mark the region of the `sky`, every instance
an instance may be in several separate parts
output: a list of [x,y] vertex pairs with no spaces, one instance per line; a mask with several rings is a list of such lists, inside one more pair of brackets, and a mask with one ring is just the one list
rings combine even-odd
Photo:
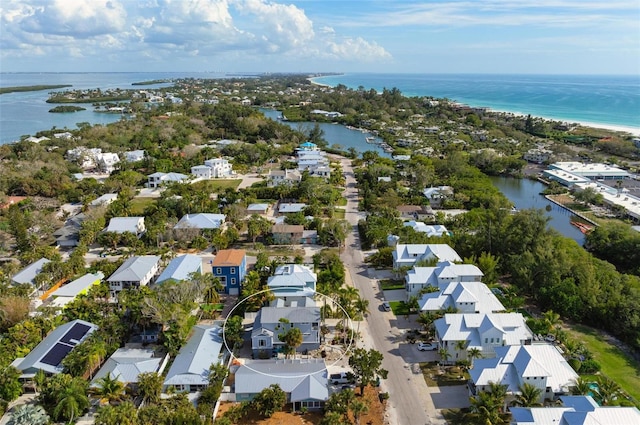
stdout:
[[331,72],[432,73],[625,74],[640,75],[640,0],[375,0],[310,0],[306,1],[254,0],[0,0],[0,72],[146,72],[150,71],[185,72]]

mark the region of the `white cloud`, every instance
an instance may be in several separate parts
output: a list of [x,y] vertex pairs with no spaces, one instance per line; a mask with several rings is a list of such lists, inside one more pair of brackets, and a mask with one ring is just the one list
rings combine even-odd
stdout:
[[126,20],[127,14],[122,4],[116,0],[55,0],[51,2],[45,2],[32,8],[30,14],[21,18],[20,25],[25,32],[73,36],[79,39],[117,32],[123,28]]

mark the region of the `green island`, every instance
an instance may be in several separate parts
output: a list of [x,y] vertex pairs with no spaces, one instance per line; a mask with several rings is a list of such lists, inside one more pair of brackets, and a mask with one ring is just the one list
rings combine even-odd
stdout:
[[[359,423],[383,424],[388,399],[398,394],[397,381],[411,388],[406,397],[419,397],[416,388],[453,387],[465,396],[459,406],[442,412],[450,424],[510,424],[509,405],[557,407],[557,397],[527,385],[508,389],[492,382],[484,392],[470,382],[475,370],[493,359],[506,340],[479,341],[447,341],[439,332],[448,318],[473,307],[452,302],[431,310],[421,300],[441,297],[453,281],[415,281],[420,274],[462,265],[474,272],[472,281],[501,304],[489,314],[515,316],[527,339],[508,342],[522,350],[541,346],[575,377],[561,392],[592,396],[599,406],[640,406],[640,236],[628,211],[608,205],[600,193],[582,192],[546,181],[549,194],[595,223],[587,232],[584,246],[550,228],[545,210],[514,210],[511,203],[492,182],[491,176],[540,179],[544,165],[561,161],[608,163],[637,174],[640,154],[630,134],[477,108],[430,97],[407,97],[394,87],[378,91],[313,85],[306,75],[271,75],[253,78],[175,80],[172,87],[138,92],[118,89],[69,91],[56,97],[98,103],[98,99],[125,96],[136,115],[105,126],[79,123],[68,138],[54,138],[60,129],[40,130],[38,144],[27,139],[0,147],[0,259],[0,414],[24,392],[38,393],[34,402],[57,422],[71,422],[91,409],[97,423],[182,423],[209,425],[222,392],[243,377],[214,354],[207,379],[198,390],[197,408],[180,392],[197,388],[164,386],[169,370],[143,373],[133,388],[101,371],[112,354],[129,343],[148,350],[160,361],[187,355],[203,333],[235,311],[225,323],[225,343],[242,360],[278,358],[287,362],[301,359],[333,360],[344,351],[351,374],[338,374],[322,414],[305,410],[295,413],[311,424],[356,423],[352,405],[358,406]],[[311,332],[304,333],[292,321],[280,320],[259,336],[278,335],[278,348],[252,344],[244,321],[257,316],[263,307],[286,304],[270,283],[292,270],[302,270],[323,299]],[[24,377],[20,362],[56,329],[78,319],[95,325],[95,330],[72,349],[57,353],[61,369],[50,375],[29,369]],[[223,403],[215,423],[261,423],[267,403],[281,416],[288,397],[279,386],[269,387],[243,403]],[[328,142],[320,123],[343,125],[367,134],[379,146],[363,152]],[[441,262],[435,253],[399,263],[396,244],[447,245],[460,258]],[[198,256],[196,272],[159,283],[153,280],[187,254]],[[216,259],[246,258],[249,265],[241,283],[217,270]],[[149,281],[108,281],[138,259],[148,266]],[[92,284],[62,301],[53,291],[92,272]],[[417,221],[447,227],[440,235],[418,230]],[[268,118],[262,111],[278,108],[294,125]],[[549,157],[530,163],[523,158],[542,147]],[[21,271],[37,262],[39,269],[21,284]],[[311,170],[299,159],[311,155],[322,166]],[[621,192],[636,181],[625,179],[611,183]],[[452,274],[439,274],[433,279],[454,279]],[[319,342],[305,340],[313,331]],[[374,348],[354,348],[366,341]],[[436,187],[439,196],[426,196]],[[404,291],[392,300],[390,292]]]
[[49,110],[49,112],[54,113],[67,113],[81,111],[86,110],[86,108],[76,106],[72,105],[61,105],[53,108]]
[[25,92],[34,91],[49,90],[63,88],[72,87],[72,85],[65,84],[67,85],[38,85],[26,86],[4,87],[0,88],[0,94],[10,93],[15,92]]
[[57,94],[52,96],[45,101],[48,103],[85,103],[108,102],[113,102],[130,100],[130,95],[99,96],[91,97],[80,97],[76,98],[72,97],[66,97],[61,94]]
[[132,83],[131,85],[134,86],[138,86],[151,85],[164,83],[168,83],[172,80],[166,79],[155,79],[157,80],[152,80],[137,82]]

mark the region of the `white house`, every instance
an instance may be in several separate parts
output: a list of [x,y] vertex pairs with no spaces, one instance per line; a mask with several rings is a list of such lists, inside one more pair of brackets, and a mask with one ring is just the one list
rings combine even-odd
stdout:
[[448,234],[447,228],[443,225],[433,224],[435,225],[427,225],[423,222],[412,220],[403,223],[403,226],[413,228],[414,231],[427,234],[427,236],[432,237],[440,237]]
[[118,293],[124,289],[135,288],[148,285],[158,273],[160,261],[160,256],[146,255],[144,256],[138,256],[129,258],[107,279],[112,297],[116,297]]
[[417,296],[423,288],[430,286],[435,288],[439,288],[444,285],[454,282],[467,282],[480,283],[483,275],[482,271],[476,265],[464,264],[455,264],[450,261],[442,261],[437,263],[435,267],[414,267],[405,274],[405,289],[407,293],[407,299],[413,296]]
[[164,184],[175,183],[182,183],[188,180],[189,176],[179,173],[170,173],[156,172],[148,176],[148,181],[147,186],[150,188],[157,188]]
[[108,174],[112,173],[115,169],[115,165],[120,162],[119,156],[115,153],[99,153],[96,158],[97,162],[97,166],[104,172]]
[[432,187],[426,188],[423,191],[424,196],[429,200],[429,204],[433,207],[439,206],[442,202],[450,197],[454,195],[454,189],[450,186],[440,186],[436,187]]
[[145,156],[145,151],[143,150],[135,150],[133,151],[124,152],[123,154],[124,158],[125,161],[130,162],[138,162],[143,160]]
[[542,390],[538,402],[542,403],[545,399],[553,400],[570,392],[570,387],[574,386],[578,375],[559,352],[555,346],[546,343],[542,344],[495,347],[496,357],[487,359],[478,359],[474,361],[473,367],[470,371],[470,395],[475,396],[482,391],[490,391],[490,383],[494,382],[506,387],[508,397],[513,397],[520,393],[520,387],[526,383],[530,384]]
[[[518,313],[472,313],[470,314],[446,314],[443,318],[435,320],[436,337],[439,342],[439,347],[447,350],[450,356],[449,360],[453,362],[467,358],[467,350],[474,348],[480,349],[484,358],[490,358],[495,356],[495,348],[503,346],[532,344],[533,334],[527,326],[522,314]],[[464,347],[459,346],[464,343]]]
[[28,284],[35,285],[35,277],[40,273],[41,273],[45,264],[50,263],[50,259],[42,258],[26,267],[14,275],[11,280],[13,284]]
[[485,284],[481,282],[464,282],[457,281],[453,282],[438,284],[439,292],[425,293],[419,301],[420,311],[441,311],[450,308],[454,308],[460,313],[490,313],[503,311],[506,309],[497,298]]
[[88,206],[91,207],[95,207],[106,206],[114,202],[118,198],[118,194],[116,193],[107,193],[109,194],[105,194],[90,202]]
[[317,282],[317,276],[312,269],[306,266],[297,264],[286,264],[276,268],[274,275],[269,277],[267,282],[267,286],[273,293],[276,297],[281,298],[285,297],[290,300],[296,297],[311,297],[315,294]]
[[108,227],[104,230],[107,232],[122,233],[129,232],[139,236],[146,231],[146,229],[144,221],[144,217],[113,217],[110,221]]
[[217,229],[221,227],[225,221],[226,215],[222,214],[204,213],[198,213],[194,214],[185,214],[174,227],[174,229],[186,229],[190,228],[203,230],[204,229]]
[[418,261],[434,259],[438,261],[462,262],[462,259],[453,248],[446,244],[397,244],[393,253],[393,266],[395,270],[401,267],[412,266]]
[[282,184],[286,185],[291,186],[300,182],[302,177],[300,172],[297,170],[290,170],[286,169],[284,170],[270,170],[270,171],[267,177],[267,187],[273,187],[278,186]]
[[544,407],[513,407],[509,409],[512,415],[511,425],[548,425],[552,424],[563,425],[636,425],[640,423],[640,410],[636,407],[608,406],[599,406],[591,396],[584,396],[560,396],[562,406]]
[[203,165],[198,165],[191,168],[191,172],[196,178],[209,179],[226,177],[232,175],[232,164],[227,159],[219,158],[206,160]]
[[141,373],[151,373],[155,372],[161,374],[166,366],[170,357],[167,353],[164,357],[156,357],[156,350],[149,348],[130,348],[124,347],[116,350],[109,358],[95,375],[90,385],[91,388],[99,387],[99,381],[108,374],[113,378],[121,382],[128,387],[135,390],[138,382],[138,378]]

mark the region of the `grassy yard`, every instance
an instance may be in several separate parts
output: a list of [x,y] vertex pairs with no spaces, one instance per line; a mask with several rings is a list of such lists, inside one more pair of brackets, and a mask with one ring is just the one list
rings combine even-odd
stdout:
[[403,316],[412,314],[409,309],[408,305],[403,301],[390,301],[389,304],[393,313],[397,316]]
[[193,184],[194,189],[198,191],[202,190],[210,192],[217,192],[229,188],[235,189],[239,186],[242,181],[241,179],[213,179],[211,180],[204,180]]
[[383,279],[385,280],[380,280],[380,283],[382,290],[392,290],[405,289],[405,284],[404,280],[399,280]]
[[131,200],[131,211],[132,215],[142,215],[145,209],[149,206],[155,203],[157,199],[156,198],[138,197]]
[[465,385],[469,378],[468,372],[457,366],[445,366],[444,368],[438,365],[438,362],[431,362],[429,363],[420,363],[420,367],[427,385],[431,387],[436,386],[450,386]]
[[586,347],[590,350],[594,357],[602,366],[602,373],[615,381],[629,394],[636,400],[636,402],[640,401],[640,365],[635,360],[613,345],[604,340],[598,331],[586,326],[580,325],[573,325],[567,332],[575,339],[584,343]]
[[346,206],[347,204],[347,199],[342,197],[340,198],[339,198],[336,204],[338,206]]
[[345,218],[346,211],[343,209],[336,208],[335,210],[334,208],[333,216],[335,219],[339,219],[342,220]]

